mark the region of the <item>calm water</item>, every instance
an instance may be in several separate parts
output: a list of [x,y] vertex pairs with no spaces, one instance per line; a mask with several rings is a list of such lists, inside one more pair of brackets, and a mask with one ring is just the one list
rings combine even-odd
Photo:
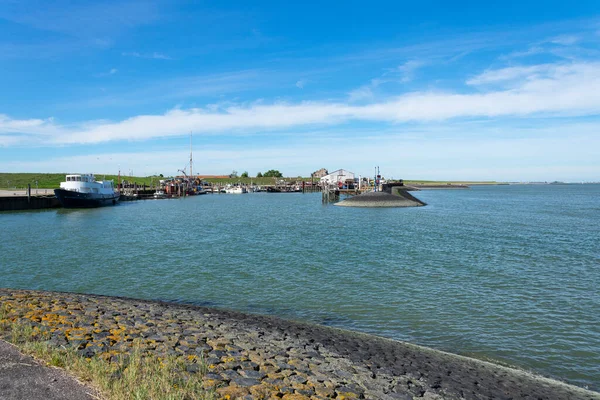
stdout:
[[277,194],[209,195],[177,200],[145,201],[92,210],[59,210],[0,214],[0,287],[69,291],[188,302],[280,316],[377,334],[480,358],[495,360],[600,390],[600,185],[479,187],[463,191],[423,191],[415,194],[430,206],[410,209],[356,209],[321,205],[320,194]]

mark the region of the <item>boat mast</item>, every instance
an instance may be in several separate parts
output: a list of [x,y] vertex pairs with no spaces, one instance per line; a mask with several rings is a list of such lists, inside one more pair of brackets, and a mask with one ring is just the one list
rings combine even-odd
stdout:
[[190,132],[190,178],[193,179],[192,161],[192,132]]

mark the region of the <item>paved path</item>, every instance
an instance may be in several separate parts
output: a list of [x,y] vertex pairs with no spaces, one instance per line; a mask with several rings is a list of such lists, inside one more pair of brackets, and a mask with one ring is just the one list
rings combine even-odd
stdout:
[[0,339],[0,399],[9,400],[81,400],[98,399],[92,395],[93,390],[83,385],[60,369],[43,366],[31,357],[21,354],[16,347]]
[[[19,189],[10,190],[0,189],[0,197],[27,196],[27,190]],[[53,196],[54,194],[53,189],[37,189],[33,188],[31,191],[31,196]]]

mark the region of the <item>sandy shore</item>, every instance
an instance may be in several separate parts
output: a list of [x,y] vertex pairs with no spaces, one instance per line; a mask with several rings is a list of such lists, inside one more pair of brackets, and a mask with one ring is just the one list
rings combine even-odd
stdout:
[[110,359],[130,350],[134,340],[140,340],[146,353],[158,356],[179,355],[189,362],[188,373],[198,373],[201,361],[209,367],[204,379],[206,388],[214,388],[222,398],[251,398],[318,399],[329,398],[348,399],[357,398],[380,399],[600,399],[600,394],[521,371],[388,339],[331,328],[224,310],[178,304],[89,295],[0,289],[0,305],[8,310],[3,319],[30,321],[38,329],[50,331],[53,345],[75,346],[83,356]]

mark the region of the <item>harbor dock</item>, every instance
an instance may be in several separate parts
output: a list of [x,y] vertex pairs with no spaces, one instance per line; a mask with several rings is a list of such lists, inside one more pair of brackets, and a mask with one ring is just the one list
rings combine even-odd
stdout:
[[55,208],[62,207],[55,196],[52,189],[35,189],[33,190],[0,190],[0,211],[10,211],[29,210]]
[[[156,199],[155,193],[159,190],[164,191],[165,195],[159,198],[177,198],[200,194],[224,194],[227,188],[239,186],[244,189],[243,193],[267,192],[272,193],[310,193],[321,192],[323,204],[335,203],[341,200],[374,190],[372,186],[354,187],[348,188],[309,182],[278,182],[268,185],[244,184],[233,185],[229,183],[221,182],[195,186],[180,178],[170,183],[159,185],[148,185],[133,183],[119,185],[121,202],[130,201]],[[61,206],[52,189],[16,188],[12,190],[0,190],[0,211],[13,211],[57,208]],[[469,189],[467,185],[456,184],[438,185],[422,185],[415,184],[403,186],[405,191],[436,189]]]
[[[212,184],[193,187],[185,182],[175,182],[167,185],[139,185],[135,183],[120,185],[120,202],[156,199],[155,194],[158,190],[165,191],[165,196],[159,198],[178,198],[201,194],[220,194],[225,192],[226,184]],[[34,189],[30,188],[15,188],[11,190],[0,190],[0,211],[16,211],[58,208],[62,207],[54,193],[54,189]],[[245,193],[265,192],[276,193],[310,193],[322,191],[322,187],[316,184],[301,182],[303,183],[284,183],[269,185],[238,185],[245,189]]]

